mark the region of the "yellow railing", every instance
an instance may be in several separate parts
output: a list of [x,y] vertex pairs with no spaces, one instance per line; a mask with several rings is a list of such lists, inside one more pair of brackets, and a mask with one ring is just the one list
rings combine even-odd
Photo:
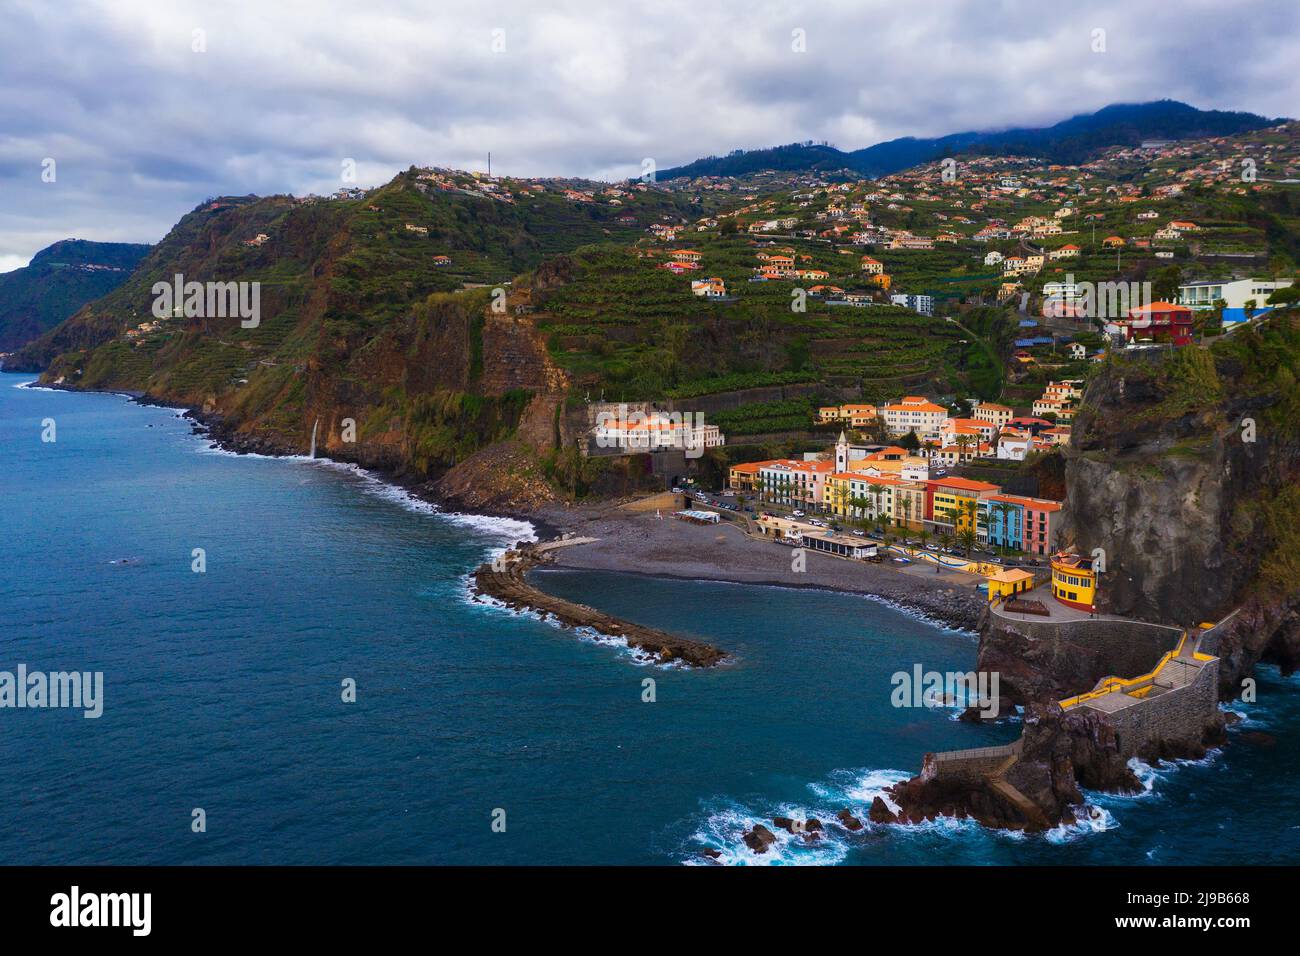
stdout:
[[1189,635],[1185,630],[1176,647],[1163,655],[1153,670],[1144,675],[1126,679],[1115,677],[1104,678],[1094,690],[1058,702],[1063,709],[1067,709],[1088,701],[1093,700],[1140,685],[1153,683],[1167,663],[1181,654]]

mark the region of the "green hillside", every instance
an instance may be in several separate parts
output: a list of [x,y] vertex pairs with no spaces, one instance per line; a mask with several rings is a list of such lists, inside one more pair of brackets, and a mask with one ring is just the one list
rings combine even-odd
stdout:
[[12,351],[35,339],[73,314],[85,304],[106,294],[125,281],[149,249],[149,245],[128,243],[107,243],[70,239],[58,242],[37,253],[28,266],[0,275],[0,352]]

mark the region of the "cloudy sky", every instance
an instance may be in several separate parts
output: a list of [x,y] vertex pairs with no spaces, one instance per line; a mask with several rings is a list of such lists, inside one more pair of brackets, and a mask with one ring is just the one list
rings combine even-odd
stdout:
[[1053,122],[1112,103],[1174,97],[1202,108],[1241,109],[1273,116],[1300,116],[1300,4],[1293,0],[1081,0],[1073,3],[828,0],[776,3],[748,0],[418,2],[403,0],[226,0],[195,4],[182,0],[0,0],[0,272],[21,266],[49,242],[68,237],[152,242],[205,197],[221,194],[330,192],[339,187],[343,160],[356,160],[358,185],[377,185],[412,163],[482,169],[491,150],[494,172],[615,178],[639,174],[646,156],[662,168],[711,154],[813,138],[850,150],[895,137]]

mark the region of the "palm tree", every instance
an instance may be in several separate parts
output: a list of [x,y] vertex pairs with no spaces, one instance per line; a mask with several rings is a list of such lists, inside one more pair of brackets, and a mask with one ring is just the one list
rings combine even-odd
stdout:
[[1010,539],[1010,529],[1009,518],[1015,509],[1011,504],[1004,502],[998,502],[993,505],[993,510],[997,512],[1001,519],[1001,533],[1000,538],[1003,543],[1001,546],[1005,555]]
[[967,457],[966,453],[971,443],[971,437],[967,435],[964,434],[955,436],[954,441],[958,451],[958,463],[965,461]]
[[968,559],[977,542],[977,535],[973,528],[968,527],[958,532],[958,539]]
[[905,495],[900,504],[903,515],[903,525],[910,530],[910,518],[912,507],[912,500],[910,495]]
[[764,480],[760,475],[756,475],[752,483],[753,488],[760,502],[764,500],[763,494],[766,482]]
[[872,516],[879,524],[880,500],[884,492],[884,488],[879,485],[872,485],[869,492],[873,498]]
[[942,554],[951,548],[953,541],[953,535],[946,530],[940,532],[937,536],[941,551],[940,555],[936,557],[936,573],[938,573],[941,567]]

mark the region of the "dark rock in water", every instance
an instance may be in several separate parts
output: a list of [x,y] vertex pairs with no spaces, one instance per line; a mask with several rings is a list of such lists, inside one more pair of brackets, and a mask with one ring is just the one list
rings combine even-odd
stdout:
[[756,824],[753,829],[745,833],[743,839],[746,845],[756,854],[763,854],[776,841],[775,835],[762,824]]
[[849,808],[844,808],[836,814],[837,819],[850,831],[857,831],[862,829],[863,825],[861,821],[853,815]]
[[897,823],[897,816],[891,811],[881,797],[878,796],[873,799],[869,813],[869,819],[874,823]]
[[722,856],[721,851],[713,848],[705,848],[700,851],[700,855],[713,860],[719,859]]
[[814,817],[802,821],[782,816],[773,817],[773,822],[775,826],[795,835],[799,834],[812,835],[822,830],[823,826],[820,820]]
[[1243,718],[1241,715],[1233,711],[1228,711],[1224,712],[1225,726],[1232,726],[1240,722]]
[[1272,735],[1264,732],[1256,731],[1249,731],[1240,733],[1238,739],[1244,743],[1256,746],[1271,747],[1277,743],[1276,738]]
[[807,844],[814,844],[819,842],[821,838],[821,833],[813,831],[815,832],[805,832],[802,837],[803,841]]
[[1040,832],[1072,818],[1071,808],[1084,803],[1080,788],[1117,793],[1137,793],[1142,788],[1120,753],[1115,729],[1102,715],[1085,709],[1065,713],[1056,705],[1032,705],[1027,713],[1020,754],[1007,766],[985,776],[942,774],[932,755],[927,755],[920,775],[891,787],[890,794],[900,809],[896,816],[897,823],[916,823],[944,816],[957,817],[968,816],[986,827]]

